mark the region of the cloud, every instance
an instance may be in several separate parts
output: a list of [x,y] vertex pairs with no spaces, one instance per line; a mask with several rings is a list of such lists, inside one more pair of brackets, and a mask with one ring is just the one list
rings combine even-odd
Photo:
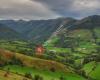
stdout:
[[7,19],[11,19],[9,18],[16,19],[22,19],[20,18],[25,19],[42,19],[53,18],[61,16],[57,14],[51,10],[50,10],[47,8],[42,4],[35,1],[27,0],[0,0],[0,18]]
[[46,19],[50,18],[63,17],[61,16],[66,17],[70,17],[81,18],[89,15],[93,15],[100,14],[100,0],[0,0],[0,18],[5,19],[11,19],[9,18],[16,19]]
[[34,0],[41,3],[47,6],[53,11],[54,11],[59,14],[63,16],[68,16],[80,18],[80,17],[84,17],[89,15],[100,14],[100,1],[98,0]]

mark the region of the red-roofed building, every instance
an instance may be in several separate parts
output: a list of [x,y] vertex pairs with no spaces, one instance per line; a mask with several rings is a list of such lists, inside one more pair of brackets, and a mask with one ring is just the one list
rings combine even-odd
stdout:
[[43,55],[45,49],[44,48],[42,45],[37,45],[35,51],[36,51],[36,55]]

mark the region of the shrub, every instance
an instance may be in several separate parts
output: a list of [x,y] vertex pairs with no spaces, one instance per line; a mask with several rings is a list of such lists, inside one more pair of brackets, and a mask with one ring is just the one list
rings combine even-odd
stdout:
[[30,73],[26,73],[25,76],[26,77],[32,79],[32,75]]
[[51,72],[55,72],[56,70],[53,66],[50,70]]
[[60,80],[65,80],[63,76],[62,77],[61,75]]
[[33,79],[34,80],[43,80],[43,77],[39,75],[35,75]]

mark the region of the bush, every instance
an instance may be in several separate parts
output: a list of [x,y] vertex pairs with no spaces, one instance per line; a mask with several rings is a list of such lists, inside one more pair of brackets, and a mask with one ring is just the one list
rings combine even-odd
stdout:
[[56,70],[53,66],[50,70],[51,72],[55,72]]
[[65,80],[63,76],[62,77],[61,75],[60,80]]
[[25,76],[26,77],[32,79],[32,75],[30,73],[26,73]]
[[23,64],[21,60],[16,58],[14,54],[11,60],[12,61],[8,63],[10,64],[21,65],[22,67]]
[[33,79],[34,80],[43,80],[43,77],[39,75],[35,75]]

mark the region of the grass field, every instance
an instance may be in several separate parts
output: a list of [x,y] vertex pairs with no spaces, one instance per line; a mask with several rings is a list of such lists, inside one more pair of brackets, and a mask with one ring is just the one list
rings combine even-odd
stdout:
[[38,75],[42,76],[44,80],[59,80],[59,79],[62,75],[64,78],[64,80],[85,80],[85,79],[76,74],[72,73],[68,73],[58,72],[53,72],[45,70],[39,70],[32,68],[27,67],[23,67],[16,65],[7,65],[9,66],[5,66],[4,69],[7,70],[9,68],[11,72],[17,73],[16,72],[20,74],[25,75],[25,73],[30,73],[34,78],[34,75],[38,74]]
[[[100,62],[97,63],[95,61],[93,61],[85,65],[83,69],[86,73],[90,77],[96,80],[100,80]],[[96,67],[95,66],[96,66]],[[95,67],[95,68],[94,67]],[[94,68],[94,69],[93,69]]]
[[18,75],[14,73],[12,73],[10,72],[7,77],[3,76],[6,74],[6,71],[0,70],[0,80],[23,80],[24,79],[31,80],[20,75]]

